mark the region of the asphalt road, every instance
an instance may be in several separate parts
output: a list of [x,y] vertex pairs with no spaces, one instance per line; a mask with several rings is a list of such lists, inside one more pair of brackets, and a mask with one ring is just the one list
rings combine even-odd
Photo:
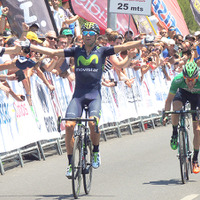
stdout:
[[[89,195],[85,195],[82,187],[80,198],[84,200],[88,199],[93,200],[185,200],[200,199],[200,174],[196,175],[192,174],[188,183],[183,185],[181,182],[179,164],[178,160],[176,156],[177,152],[170,149],[169,145],[169,141],[171,133],[171,126],[169,125],[166,127],[159,127],[142,132],[134,133],[134,135],[123,135],[122,138],[112,137],[106,142],[102,141],[100,147],[102,159],[102,164],[100,168],[93,171],[93,179],[91,191]],[[56,155],[47,157],[46,161],[37,161],[26,163],[24,168],[18,167],[8,171],[2,176],[0,176],[0,200],[54,200],[73,199],[71,185],[71,181],[64,176],[65,172],[67,160],[65,155]]]

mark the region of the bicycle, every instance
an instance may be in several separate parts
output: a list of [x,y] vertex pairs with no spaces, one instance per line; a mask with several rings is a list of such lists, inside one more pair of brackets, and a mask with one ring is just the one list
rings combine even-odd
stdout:
[[88,108],[85,104],[84,108],[85,112],[85,118],[64,118],[58,117],[58,132],[61,132],[60,127],[61,121],[76,121],[78,125],[78,130],[75,132],[74,137],[74,143],[72,159],[72,188],[73,194],[75,199],[77,199],[80,193],[81,181],[83,176],[83,182],[85,194],[89,194],[91,188],[92,176],[92,143],[90,139],[89,132],[88,122],[91,121],[95,122],[95,130],[98,134],[99,133],[97,120],[96,118],[92,119],[88,119]]
[[[182,110],[174,111],[163,111],[163,116],[164,118],[165,114],[178,114],[180,115],[179,119],[178,130],[178,154],[177,156],[180,162],[180,168],[182,183],[185,184],[187,179],[188,181],[189,179],[189,170],[192,174],[192,153],[190,150],[190,143],[188,133],[189,131],[189,115],[186,115],[190,113],[191,114],[197,113],[197,117],[199,120],[199,111],[197,107],[197,110],[185,110],[183,106]],[[187,119],[187,123],[188,125],[186,125],[186,121]]]

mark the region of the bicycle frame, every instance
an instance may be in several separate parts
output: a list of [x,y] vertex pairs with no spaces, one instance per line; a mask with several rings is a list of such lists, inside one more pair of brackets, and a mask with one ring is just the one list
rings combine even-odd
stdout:
[[63,120],[68,121],[76,121],[78,126],[78,129],[74,135],[74,139],[75,139],[74,143],[72,161],[72,187],[74,198],[78,198],[80,192],[80,188],[81,174],[83,177],[83,181],[85,193],[88,194],[90,190],[91,186],[92,176],[92,163],[91,165],[92,157],[92,145],[91,141],[89,137],[89,133],[88,122],[91,121],[95,123],[95,129],[96,133],[99,133],[97,120],[96,118],[90,119],[88,119],[88,110],[87,106],[84,106],[85,114],[85,118],[64,118],[58,117],[57,126],[59,132],[61,131],[60,129],[60,125]]
[[192,173],[191,154],[192,156],[192,154],[190,150],[189,138],[188,133],[188,127],[186,127],[186,114],[191,113],[197,113],[197,117],[199,118],[199,110],[184,110],[184,106],[182,109],[183,110],[175,111],[166,111],[162,114],[177,114],[181,115],[179,117],[178,136],[178,157],[180,161],[180,166],[182,183],[185,183],[187,179],[188,181],[189,179],[189,166],[190,168]]

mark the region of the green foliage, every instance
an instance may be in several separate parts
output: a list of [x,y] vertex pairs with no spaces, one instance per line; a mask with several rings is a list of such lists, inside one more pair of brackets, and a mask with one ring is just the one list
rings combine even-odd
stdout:
[[181,9],[185,20],[187,25],[190,32],[190,33],[194,33],[195,31],[200,30],[200,28],[196,21],[195,20],[191,9],[189,0],[177,0]]
[[84,18],[79,18],[80,27],[88,20],[82,19]]

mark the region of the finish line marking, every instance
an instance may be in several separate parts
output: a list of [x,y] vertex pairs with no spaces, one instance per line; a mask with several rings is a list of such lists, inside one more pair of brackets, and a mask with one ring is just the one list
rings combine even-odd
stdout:
[[199,194],[191,194],[193,195],[189,195],[181,199],[182,200],[192,200],[199,196]]

